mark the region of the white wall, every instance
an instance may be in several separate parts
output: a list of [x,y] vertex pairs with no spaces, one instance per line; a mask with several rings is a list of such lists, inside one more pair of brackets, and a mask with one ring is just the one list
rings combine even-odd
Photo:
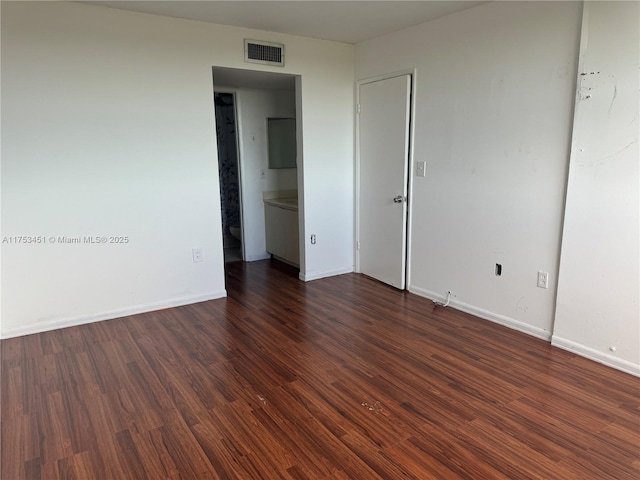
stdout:
[[[360,44],[356,48],[356,79],[363,79],[413,67],[417,68],[414,161],[427,161],[427,177],[413,178],[409,290],[431,298],[443,298],[449,289],[454,293],[453,306],[546,339],[551,337],[557,276],[579,38],[581,5],[577,2],[492,2]],[[537,288],[537,271],[549,272],[551,281],[548,289]],[[496,262],[503,265],[501,278],[493,275]]]
[[639,134],[640,36],[638,26],[640,6],[637,2],[586,2],[582,32],[578,93],[576,103],[557,302],[553,343],[640,376],[640,203]]
[[[268,169],[268,162],[267,117],[284,117],[295,118],[295,91],[287,91],[240,89],[236,92],[240,123],[241,167],[245,253],[247,262],[270,257],[266,250],[265,223],[263,192],[283,190],[297,190],[297,169]],[[266,173],[262,179],[262,171]]]
[[[224,295],[224,280],[211,70],[212,65],[285,72],[302,76],[303,161],[307,175],[304,182],[305,229],[318,234],[318,241],[304,262],[308,276],[352,269],[353,213],[343,207],[353,202],[353,48],[348,45],[65,2],[2,2],[2,236],[128,235],[128,245],[2,245],[2,337],[6,337]],[[284,43],[287,49],[287,65],[283,70],[243,63],[244,37]],[[205,262],[193,264],[191,247],[203,247]]]

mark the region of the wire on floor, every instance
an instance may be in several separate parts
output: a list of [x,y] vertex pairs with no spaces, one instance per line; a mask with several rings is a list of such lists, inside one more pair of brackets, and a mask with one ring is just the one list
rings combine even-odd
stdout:
[[433,300],[434,305],[438,306],[439,307],[445,307],[449,306],[451,297],[451,291],[448,291],[446,299],[446,302],[444,303],[437,301]]

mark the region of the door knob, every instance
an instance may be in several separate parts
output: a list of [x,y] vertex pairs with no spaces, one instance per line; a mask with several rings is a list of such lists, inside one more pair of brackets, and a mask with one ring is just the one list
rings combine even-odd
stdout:
[[393,198],[393,202],[396,203],[402,203],[404,200],[404,196],[400,195]]

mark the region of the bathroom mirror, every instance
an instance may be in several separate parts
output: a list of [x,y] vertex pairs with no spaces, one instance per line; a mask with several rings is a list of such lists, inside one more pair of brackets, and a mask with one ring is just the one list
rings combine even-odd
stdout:
[[296,118],[267,118],[268,140],[268,167],[271,169],[296,168],[296,154],[297,150],[296,145]]

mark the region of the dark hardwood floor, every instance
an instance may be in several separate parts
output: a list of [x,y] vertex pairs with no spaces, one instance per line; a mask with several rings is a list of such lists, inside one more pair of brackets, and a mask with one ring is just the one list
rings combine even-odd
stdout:
[[34,479],[370,479],[640,479],[640,379],[555,348],[545,342],[450,309],[435,308],[431,302],[353,273],[303,284],[289,267],[267,261],[227,264],[229,298],[2,341],[1,470],[3,480]]

